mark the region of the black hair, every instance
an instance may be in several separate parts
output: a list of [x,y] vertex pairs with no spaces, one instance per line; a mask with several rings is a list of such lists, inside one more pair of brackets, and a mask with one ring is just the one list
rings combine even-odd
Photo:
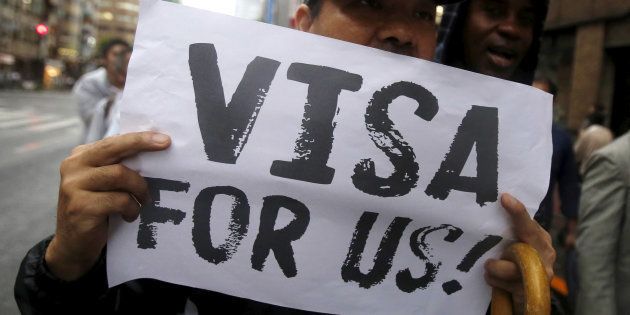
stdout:
[[322,1],[320,0],[304,0],[304,4],[305,4],[309,7],[311,11],[312,17],[317,17],[320,11]]
[[131,47],[125,40],[117,38],[114,38],[102,44],[100,51],[100,56],[101,58],[105,58],[111,49],[115,46],[120,45],[124,46],[128,49],[126,50],[131,50]]

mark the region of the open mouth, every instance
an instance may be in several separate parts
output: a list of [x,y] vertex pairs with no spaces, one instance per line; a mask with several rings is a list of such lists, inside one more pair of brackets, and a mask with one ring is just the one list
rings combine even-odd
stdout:
[[517,55],[515,51],[511,49],[500,46],[491,46],[487,48],[488,54],[492,62],[496,65],[500,67],[510,67],[515,63]]

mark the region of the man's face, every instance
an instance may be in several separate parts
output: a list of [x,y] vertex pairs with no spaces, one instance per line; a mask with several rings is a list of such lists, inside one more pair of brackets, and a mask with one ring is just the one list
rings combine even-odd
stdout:
[[532,43],[535,20],[535,10],[530,0],[472,0],[463,33],[464,53],[464,61],[469,69],[480,73],[506,79],[510,79],[527,53]]
[[106,67],[109,65],[116,65],[122,57],[123,56],[127,53],[129,49],[124,45],[113,45],[107,52],[104,59],[104,63]]
[[301,30],[325,36],[396,53],[429,60],[433,58],[436,43],[435,8],[434,0],[322,0],[321,7],[318,15],[314,16],[306,6],[301,6],[296,15],[296,26]]
[[124,86],[128,62],[129,62],[130,51],[128,47],[124,45],[115,45],[110,48],[105,56],[103,64],[107,71],[108,78],[111,84],[117,87],[121,88]]

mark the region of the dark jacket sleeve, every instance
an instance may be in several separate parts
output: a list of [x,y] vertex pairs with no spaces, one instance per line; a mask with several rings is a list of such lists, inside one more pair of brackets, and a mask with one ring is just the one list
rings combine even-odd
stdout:
[[92,270],[78,280],[70,282],[61,280],[54,276],[47,267],[44,258],[46,250],[52,238],[52,236],[32,247],[22,262],[15,282],[14,293],[17,304],[22,314],[94,314],[109,313],[112,309],[114,302],[107,297],[108,288],[104,255],[103,254]]
[[573,148],[569,136],[565,133],[563,137],[562,159],[558,176],[558,185],[561,202],[562,211],[565,217],[571,219],[576,220],[578,215],[578,211],[580,195],[580,188],[578,170],[573,151]]

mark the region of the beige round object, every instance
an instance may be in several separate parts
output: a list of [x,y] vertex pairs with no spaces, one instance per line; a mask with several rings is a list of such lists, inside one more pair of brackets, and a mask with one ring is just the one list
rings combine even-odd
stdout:
[[[541,259],[536,250],[532,247],[524,243],[516,243],[509,246],[502,258],[512,261],[516,263],[522,275],[525,295],[525,308],[522,314],[529,315],[546,315],[550,314],[551,307],[550,292],[550,282]],[[513,314],[513,309],[512,300],[510,294],[503,290],[494,288],[492,294],[491,315],[509,315]]]

